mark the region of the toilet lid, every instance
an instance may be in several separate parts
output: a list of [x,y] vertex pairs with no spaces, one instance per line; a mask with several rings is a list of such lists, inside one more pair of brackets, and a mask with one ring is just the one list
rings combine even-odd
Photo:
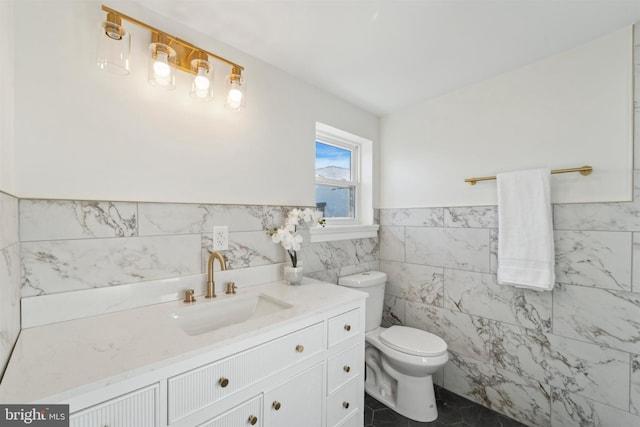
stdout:
[[440,355],[446,352],[447,348],[446,342],[439,337],[426,331],[410,327],[400,326],[391,326],[380,334],[380,339],[383,343],[396,350],[406,353],[419,356],[433,356]]

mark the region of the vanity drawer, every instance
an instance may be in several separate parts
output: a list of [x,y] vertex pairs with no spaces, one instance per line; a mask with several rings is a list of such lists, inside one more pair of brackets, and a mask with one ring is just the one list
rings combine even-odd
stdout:
[[206,406],[218,401],[258,381],[307,358],[323,351],[323,324],[319,323],[229,357],[168,379],[168,419],[170,424],[179,420]]
[[331,318],[328,322],[328,346],[331,347],[358,334],[360,330],[360,310],[356,309]]
[[362,366],[362,348],[359,344],[352,347],[334,356],[328,360],[327,390],[329,395],[337,389],[348,381],[360,374]]
[[262,404],[262,394],[214,418],[197,427],[236,427],[247,426],[262,427],[264,424],[261,412]]
[[129,393],[103,403],[75,413],[70,415],[70,427],[129,427],[133,426],[140,427],[155,427],[159,426],[159,408],[158,404],[159,394],[159,385],[156,384],[151,386]]
[[327,426],[330,427],[336,426],[348,417],[351,416],[359,410],[358,404],[359,400],[358,391],[358,378],[354,378],[354,379],[338,390],[327,399]]

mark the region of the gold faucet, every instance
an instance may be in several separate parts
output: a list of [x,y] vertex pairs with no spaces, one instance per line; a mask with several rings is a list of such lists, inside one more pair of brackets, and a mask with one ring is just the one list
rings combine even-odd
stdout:
[[226,271],[226,263],[224,258],[221,253],[216,251],[217,252],[211,252],[208,261],[208,265],[207,270],[208,274],[207,287],[207,292],[205,296],[207,298],[215,298],[216,296],[215,291],[214,272],[213,266],[215,258],[219,260],[221,271]]

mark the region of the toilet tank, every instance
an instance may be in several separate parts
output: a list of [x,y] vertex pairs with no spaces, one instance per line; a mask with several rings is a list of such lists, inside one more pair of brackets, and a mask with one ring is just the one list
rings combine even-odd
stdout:
[[349,287],[368,293],[368,297],[366,301],[366,312],[365,331],[370,331],[380,326],[382,319],[384,296],[385,285],[387,277],[385,273],[377,271],[371,271],[342,277],[338,279],[338,284],[342,286]]

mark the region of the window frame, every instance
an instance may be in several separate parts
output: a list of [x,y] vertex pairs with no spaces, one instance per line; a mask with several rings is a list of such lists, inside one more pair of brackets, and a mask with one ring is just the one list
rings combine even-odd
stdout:
[[327,178],[315,175],[315,185],[326,185],[344,188],[353,188],[353,192],[352,196],[353,202],[353,217],[325,217],[326,225],[356,225],[361,223],[360,213],[361,213],[360,193],[361,189],[360,180],[361,144],[343,139],[319,130],[316,134],[315,142],[317,142],[342,149],[347,150],[351,153],[350,172],[351,178],[349,181]]
[[[310,232],[310,239],[311,243],[357,239],[372,238],[377,237],[379,225],[374,224],[373,197],[374,181],[373,173],[374,163],[374,148],[373,141],[316,121],[316,131],[314,146],[316,141],[341,147],[345,144],[351,147],[358,147],[358,155],[355,169],[352,165],[352,180],[356,180],[358,184],[356,191],[354,203],[354,219],[328,219],[325,227],[311,227]],[[314,151],[314,176],[315,174],[315,149]],[[340,181],[344,186],[344,181]]]

